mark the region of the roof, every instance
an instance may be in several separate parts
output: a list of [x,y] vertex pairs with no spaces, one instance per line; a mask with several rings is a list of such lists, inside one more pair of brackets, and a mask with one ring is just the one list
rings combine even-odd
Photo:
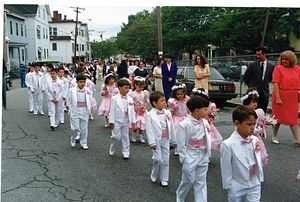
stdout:
[[4,8],[10,11],[23,16],[30,15],[36,15],[38,7],[38,4],[4,4]]

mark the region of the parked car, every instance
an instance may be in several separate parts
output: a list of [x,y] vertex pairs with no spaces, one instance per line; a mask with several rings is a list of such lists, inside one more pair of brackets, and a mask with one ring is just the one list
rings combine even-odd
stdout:
[[[212,101],[215,102],[218,108],[222,108],[226,105],[226,101],[237,97],[237,93],[235,93],[235,88],[236,90],[234,83],[231,81],[226,81],[224,77],[214,68],[210,68],[211,77],[208,77],[208,82],[211,86],[211,90],[209,90],[209,95]],[[177,78],[176,76],[177,81],[185,83],[187,88],[187,94],[190,95],[193,88],[194,88],[195,84],[195,78],[196,78],[193,67],[178,67],[177,74]]]
[[220,67],[222,68],[218,68],[218,70],[221,74],[222,76],[228,80],[232,80],[237,81],[240,79],[240,71],[236,70],[238,71],[235,71],[227,67]]
[[11,78],[9,74],[7,74],[5,75],[6,83],[6,90],[9,91],[11,86],[12,86],[12,82]]

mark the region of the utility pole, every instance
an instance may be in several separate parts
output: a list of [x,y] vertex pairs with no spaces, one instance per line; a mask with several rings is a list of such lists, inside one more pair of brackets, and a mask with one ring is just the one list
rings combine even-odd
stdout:
[[100,38],[102,39],[102,43],[101,54],[101,58],[100,56],[102,62],[103,52],[103,33],[107,31],[99,31],[100,35]]
[[158,58],[163,58],[163,48],[162,33],[161,15],[161,13],[160,6],[156,6],[157,21],[158,37]]
[[267,15],[266,13],[264,28],[262,37],[260,46],[262,47],[264,43],[265,36],[268,22],[269,12],[270,8],[267,8]]
[[77,41],[78,29],[77,31],[78,27],[78,13],[82,13],[78,11],[80,10],[78,9],[82,9],[84,12],[85,8],[74,7],[70,7],[70,8],[74,8],[77,10],[73,10],[76,12],[76,18],[75,33],[75,40],[74,55],[74,64],[76,63],[76,59],[77,55],[76,57],[77,47]]

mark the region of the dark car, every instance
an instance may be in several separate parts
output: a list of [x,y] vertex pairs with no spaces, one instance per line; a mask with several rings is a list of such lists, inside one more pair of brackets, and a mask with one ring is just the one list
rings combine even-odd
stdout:
[[11,86],[12,86],[12,82],[11,78],[9,74],[7,74],[5,75],[6,83],[6,90],[9,91]]
[[[234,83],[230,81],[226,81],[222,75],[214,68],[210,68],[210,72],[211,76],[209,77],[208,78],[208,82],[211,87],[211,90],[209,90],[209,95],[212,101],[215,102],[218,108],[222,108],[226,105],[226,101],[237,97],[237,93],[235,93],[235,87]],[[194,88],[195,84],[195,78],[196,78],[193,67],[178,67],[177,74],[177,81],[185,83],[187,88],[187,94],[190,95],[193,88]]]
[[228,80],[232,80],[237,81],[240,79],[240,71],[236,70],[232,70],[231,68],[225,67],[220,67],[222,68],[218,68],[218,70],[222,76]]

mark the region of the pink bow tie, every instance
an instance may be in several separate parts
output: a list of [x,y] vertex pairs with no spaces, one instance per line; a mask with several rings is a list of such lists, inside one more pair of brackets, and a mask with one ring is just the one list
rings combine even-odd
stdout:
[[122,99],[127,99],[127,96],[121,96]]
[[157,111],[157,115],[164,114],[165,113],[163,109],[162,111]]
[[39,75],[39,73],[35,73],[35,75]]
[[83,93],[84,92],[84,88],[83,90],[79,90],[77,91]]
[[194,125],[201,124],[199,125],[203,125],[203,120],[199,120],[199,121],[194,120]]
[[251,138],[249,139],[243,139],[241,142],[241,144],[249,143],[252,142],[253,139]]
[[53,83],[56,83],[58,81],[56,80],[52,80]]

